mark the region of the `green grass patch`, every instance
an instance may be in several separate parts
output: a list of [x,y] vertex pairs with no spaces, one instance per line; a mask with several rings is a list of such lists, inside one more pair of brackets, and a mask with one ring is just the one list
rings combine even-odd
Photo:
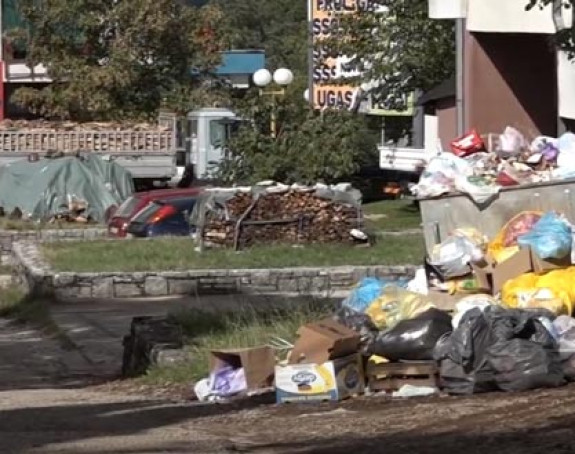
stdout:
[[173,315],[182,326],[185,334],[188,339],[188,348],[193,359],[187,364],[162,368],[156,367],[151,369],[141,380],[147,385],[167,385],[193,382],[206,377],[209,372],[208,367],[209,351],[216,349],[241,348],[267,345],[275,338],[280,338],[293,343],[296,338],[298,328],[305,324],[325,318],[333,312],[333,308],[329,303],[319,300],[312,300],[308,303],[293,304],[284,310],[277,309],[264,312],[250,308],[235,312],[213,313],[197,311],[184,311]]
[[259,247],[237,252],[231,250],[215,249],[198,252],[194,251],[195,243],[191,238],[160,238],[149,241],[141,240],[77,242],[66,242],[43,244],[42,249],[44,256],[54,269],[61,271],[85,272],[148,271],[203,269],[233,269],[276,268],[308,266],[383,265],[398,265],[419,263],[424,255],[424,242],[421,235],[409,235],[401,237],[381,237],[373,247],[355,247],[348,245],[309,245],[302,247],[296,247],[283,245]]
[[7,265],[1,265],[0,263],[0,275],[10,275],[12,272],[12,267]]
[[364,215],[366,218],[366,224],[369,229],[376,231],[400,231],[408,229],[416,229],[421,228],[422,221],[420,212],[417,204],[409,200],[390,200],[372,203],[364,205]]
[[26,299],[24,293],[20,289],[15,286],[10,286],[4,289],[0,289],[0,316],[5,317],[13,316],[18,315],[23,311],[23,307],[26,303]]

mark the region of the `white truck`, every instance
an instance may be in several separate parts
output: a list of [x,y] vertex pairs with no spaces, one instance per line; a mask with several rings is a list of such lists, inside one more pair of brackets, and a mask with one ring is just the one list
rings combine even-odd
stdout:
[[22,159],[41,158],[51,154],[62,152],[95,153],[116,162],[129,170],[135,181],[137,187],[149,187],[178,183],[185,176],[190,182],[194,179],[211,179],[213,166],[223,158],[225,143],[239,124],[240,120],[232,111],[222,108],[203,108],[189,113],[184,117],[179,117],[172,113],[162,112],[159,117],[159,127],[147,129],[143,127],[131,129],[99,127],[93,130],[82,128],[44,128],[4,129],[0,130],[0,166]]

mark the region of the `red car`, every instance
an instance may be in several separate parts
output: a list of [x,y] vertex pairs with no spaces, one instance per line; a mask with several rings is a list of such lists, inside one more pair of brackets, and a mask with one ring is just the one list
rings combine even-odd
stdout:
[[164,189],[138,193],[135,193],[123,202],[113,214],[108,223],[108,235],[115,237],[126,237],[128,226],[133,217],[152,202],[160,200],[165,201],[172,199],[198,195],[203,192],[203,188],[197,188],[174,189]]

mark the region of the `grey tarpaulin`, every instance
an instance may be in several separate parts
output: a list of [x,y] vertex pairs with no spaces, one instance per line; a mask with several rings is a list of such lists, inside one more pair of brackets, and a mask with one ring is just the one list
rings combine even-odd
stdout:
[[18,207],[26,218],[37,220],[46,220],[58,213],[65,211],[70,201],[75,200],[87,203],[86,217],[101,223],[105,220],[105,212],[109,207],[119,204],[133,193],[134,189],[131,174],[122,167],[112,162],[107,162],[96,156],[80,157],[64,157],[56,159],[45,159],[35,162],[19,161],[0,167],[0,205],[8,214]]

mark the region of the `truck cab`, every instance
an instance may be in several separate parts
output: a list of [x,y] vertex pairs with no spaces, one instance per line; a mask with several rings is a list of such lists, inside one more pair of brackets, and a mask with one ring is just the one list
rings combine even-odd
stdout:
[[161,126],[167,126],[173,129],[176,140],[176,158],[177,174],[171,183],[179,182],[184,178],[185,174],[193,171],[193,178],[197,180],[209,180],[213,178],[215,166],[225,157],[225,145],[239,127],[242,120],[231,110],[224,108],[203,108],[190,112],[185,116],[179,117],[173,113],[165,112],[160,113],[159,122]]

